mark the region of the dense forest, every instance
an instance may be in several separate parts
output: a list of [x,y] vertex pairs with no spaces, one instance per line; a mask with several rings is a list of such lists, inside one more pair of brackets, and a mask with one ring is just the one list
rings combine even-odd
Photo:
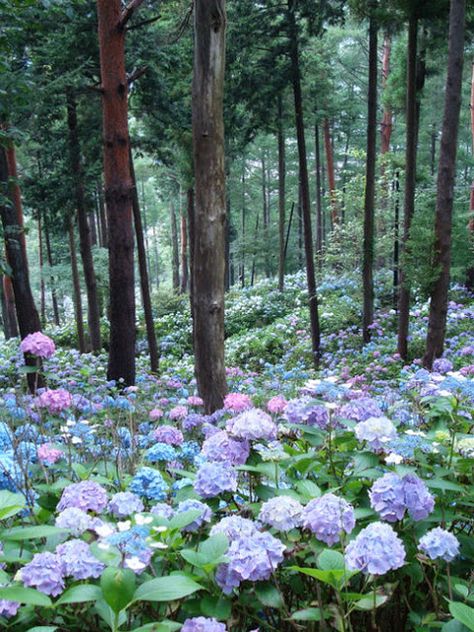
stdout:
[[461,632],[474,629],[473,541],[474,265],[474,9],[463,0],[0,0],[0,447],[0,627],[25,632],[103,631],[264,632],[275,630]]

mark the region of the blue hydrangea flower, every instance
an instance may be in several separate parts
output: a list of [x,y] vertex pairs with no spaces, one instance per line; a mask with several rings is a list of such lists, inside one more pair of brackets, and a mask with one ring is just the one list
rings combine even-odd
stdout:
[[438,527],[436,527],[425,534],[420,540],[418,547],[419,550],[427,555],[430,559],[434,560],[440,558],[450,563],[459,553],[460,544],[457,538],[450,532]]
[[390,525],[380,522],[374,522],[360,532],[357,537],[348,544],[345,554],[345,558],[346,564],[349,570],[359,570],[366,574],[377,575],[382,575],[391,570],[397,569],[404,565],[406,553],[402,542]]
[[175,460],[177,457],[177,453],[174,447],[166,443],[157,443],[147,450],[145,457],[147,461],[154,463],[161,461],[167,462]]
[[[135,525],[129,529],[115,533],[107,537],[105,541],[119,549],[123,556],[125,556],[124,565],[138,574],[142,572],[150,562],[154,551],[148,546],[147,539],[150,534],[149,526],[141,525]],[[138,565],[133,563],[134,559],[138,561]]]
[[64,489],[60,500],[57,506],[57,511],[61,512],[65,509],[71,507],[75,507],[86,511],[90,510],[100,514],[106,507],[108,500],[106,490],[99,484],[93,481],[87,480],[76,483],[70,485]]
[[327,429],[330,423],[330,415],[327,407],[308,397],[294,399],[289,401],[285,409],[285,415],[289,423],[296,424],[307,424],[312,426],[316,426],[322,429]]
[[159,471],[149,467],[142,467],[137,472],[130,483],[129,489],[136,494],[151,500],[161,501],[165,499],[170,488]]
[[370,505],[379,515],[382,519],[392,523],[402,519],[406,511],[404,487],[402,479],[395,473],[389,472],[375,481],[369,491]]
[[317,538],[330,546],[340,541],[341,532],[351,533],[355,525],[355,517],[353,507],[346,501],[331,493],[328,493],[320,497],[312,500],[304,507],[302,514],[302,526],[310,530]]
[[414,474],[409,474],[403,477],[403,481],[405,496],[405,503],[410,517],[416,521],[425,519],[434,509],[434,499],[424,482]]
[[32,560],[21,569],[20,574],[21,581],[28,587],[33,587],[42,592],[48,595],[57,596],[63,591],[65,586],[63,576],[61,564],[57,555],[49,552],[35,554]]
[[167,519],[171,519],[175,513],[172,507],[166,503],[157,503],[151,507],[150,512],[160,517],[163,517]]
[[203,498],[210,498],[218,495],[226,491],[236,492],[237,488],[237,472],[226,463],[211,462],[202,464],[197,472],[194,484],[195,491]]
[[0,616],[8,618],[14,617],[16,615],[21,604],[17,602],[13,601],[0,599]]
[[230,542],[240,537],[251,537],[257,533],[258,529],[256,524],[250,520],[239,516],[227,516],[223,518],[211,528],[210,534],[214,535],[222,532],[227,537]]
[[57,546],[56,553],[59,559],[62,571],[63,577],[71,577],[75,580],[83,580],[91,578],[98,578],[106,566],[96,558],[91,552],[89,545],[82,540],[77,539],[73,539]]
[[337,412],[337,417],[343,419],[348,419],[359,422],[364,421],[371,417],[382,417],[382,410],[376,401],[368,397],[363,397],[358,399],[353,400],[348,403],[341,406]]
[[55,526],[63,529],[67,529],[71,531],[72,535],[77,536],[81,535],[86,531],[93,528],[94,524],[94,520],[83,510],[75,507],[68,507],[57,515],[55,522]]
[[227,630],[225,624],[219,622],[214,618],[206,618],[201,616],[185,620],[183,625],[180,632],[226,632]]
[[202,513],[190,523],[183,528],[183,531],[193,532],[200,528],[205,523],[210,523],[212,516],[212,510],[204,503],[195,499],[188,499],[179,503],[175,513],[178,514],[193,510],[198,510]]
[[265,524],[268,524],[278,530],[283,531],[287,531],[299,527],[301,523],[303,507],[297,500],[289,496],[282,495],[270,499],[262,504],[258,518],[259,521]]
[[194,441],[186,441],[181,445],[180,450],[177,456],[181,460],[186,461],[193,462],[195,458],[200,452],[200,447],[198,443]]
[[112,497],[108,505],[108,510],[115,516],[119,518],[123,518],[135,513],[143,511],[144,507],[143,503],[139,497],[133,493],[125,491],[127,492],[118,492]]
[[233,465],[244,465],[249,455],[250,449],[248,441],[239,441],[231,438],[225,430],[221,430],[211,436],[204,441],[202,447],[202,453],[209,461],[220,462],[227,462]]

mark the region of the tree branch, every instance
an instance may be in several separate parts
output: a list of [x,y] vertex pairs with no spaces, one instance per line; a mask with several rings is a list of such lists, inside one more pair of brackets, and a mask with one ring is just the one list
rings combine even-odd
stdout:
[[136,9],[140,7],[141,4],[143,4],[144,0],[131,0],[122,12],[120,20],[117,27],[121,30],[125,27],[127,23],[131,18]]
[[137,23],[130,26],[125,29],[128,31],[137,29],[149,24],[153,23],[157,21],[162,17],[160,13],[154,17],[151,18]]
[[133,70],[127,77],[127,81],[128,85],[129,85],[135,81],[148,71],[148,67],[144,66]]

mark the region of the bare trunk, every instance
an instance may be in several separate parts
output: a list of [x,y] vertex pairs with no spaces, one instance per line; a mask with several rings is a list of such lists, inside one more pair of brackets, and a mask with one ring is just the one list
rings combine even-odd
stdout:
[[211,412],[222,407],[227,389],[224,358],[224,295],[226,206],[225,183],[223,97],[225,58],[225,35],[226,23],[225,0],[195,0],[195,39],[192,106],[194,167],[195,179],[194,261],[193,300],[195,369],[199,392],[204,401],[206,411]]
[[335,175],[333,151],[329,121],[326,117],[323,124],[324,136],[324,141],[326,157],[328,184],[331,206],[331,220],[333,229],[336,227],[339,221],[339,213],[336,192]]
[[86,349],[83,321],[83,314],[81,294],[80,281],[77,260],[74,230],[74,222],[71,216],[68,231],[71,262],[71,267],[73,286],[73,299],[75,311],[76,329],[78,337],[78,343],[80,353],[85,353]]
[[102,85],[104,151],[104,175],[107,212],[109,260],[110,314],[110,336],[108,370],[108,380],[123,378],[125,385],[132,385],[135,381],[135,339],[134,248],[132,220],[132,200],[133,186],[130,172],[128,118],[128,85],[125,67],[125,29],[120,0],[97,0],[100,58]]
[[245,268],[246,260],[245,262],[246,239],[246,180],[245,176],[246,172],[246,162],[244,157],[242,168],[242,190],[241,213],[241,220],[242,242],[242,247],[241,270],[240,274],[241,280],[241,287],[244,288],[245,286]]
[[[469,212],[470,212],[468,224],[468,237],[472,244],[474,241],[474,179],[471,184]],[[474,61],[472,67],[471,90],[470,110],[471,112],[471,126],[472,150],[474,153]],[[474,292],[474,264],[468,267],[466,274],[466,286],[469,291]]]
[[4,325],[8,330],[8,334],[7,338],[12,337],[18,337],[19,333],[15,304],[15,299],[12,282],[10,277],[4,274],[3,279],[3,294],[5,305],[5,312]]
[[171,240],[172,242],[172,283],[174,291],[179,291],[180,284],[179,263],[179,251],[178,234],[177,225],[176,214],[173,202],[171,202],[170,207]]
[[319,127],[317,123],[315,123],[314,131],[315,141],[315,161],[316,183],[316,251],[319,269],[322,270],[323,229],[322,191],[321,176],[321,159],[319,133]]
[[[381,142],[380,151],[382,155],[390,151],[390,145],[393,126],[393,116],[391,108],[385,103],[383,117],[381,125]],[[385,90],[390,72],[391,44],[391,35],[386,31],[384,39],[383,52],[382,71],[383,89]]]
[[[58,306],[57,295],[54,276],[51,271],[50,279],[51,291],[51,295],[53,310],[55,324],[60,327],[60,319]],[[52,252],[50,240],[49,229],[47,218],[45,216],[44,227],[44,231],[46,247],[46,251],[49,269],[52,270],[53,264]]]
[[283,117],[283,106],[282,97],[279,95],[278,104],[278,190],[279,212],[279,264],[278,287],[281,292],[284,290],[285,259],[285,234],[286,190],[286,152],[284,128]]
[[448,67],[445,97],[445,103],[438,171],[435,228],[435,242],[433,268],[440,271],[431,292],[429,319],[426,347],[423,363],[426,368],[431,369],[434,359],[441,356],[443,352],[445,339],[449,284],[450,278],[452,219],[456,158],[462,88],[462,77],[464,46],[465,16],[465,0],[451,0],[449,28]]
[[188,251],[187,228],[187,223],[186,218],[183,213],[181,216],[180,233],[181,231],[181,273],[180,292],[185,293],[188,288]]
[[45,291],[45,287],[43,271],[44,262],[43,249],[43,236],[41,212],[42,211],[38,210],[37,224],[38,234],[39,267],[40,279],[40,319],[43,326],[45,325],[46,321],[46,310]]

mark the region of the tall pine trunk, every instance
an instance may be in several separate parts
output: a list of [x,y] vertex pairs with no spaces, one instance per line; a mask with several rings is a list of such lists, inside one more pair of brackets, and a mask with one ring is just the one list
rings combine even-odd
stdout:
[[127,386],[135,383],[135,337],[134,246],[132,220],[132,200],[133,186],[130,172],[128,118],[128,86],[125,65],[125,28],[126,16],[131,17],[126,8],[122,14],[120,0],[97,0],[100,60],[102,82],[101,86],[103,109],[104,165],[105,196],[107,209],[109,260],[110,313],[110,335],[108,368],[107,375],[109,380],[122,378]]
[[457,142],[461,102],[465,20],[465,0],[451,0],[449,25],[448,66],[445,96],[444,114],[441,139],[438,171],[435,228],[435,242],[433,268],[440,271],[431,291],[429,319],[426,347],[423,363],[425,367],[431,369],[434,359],[441,356],[444,348],[451,260],[451,244],[453,203]]
[[69,222],[68,231],[71,265],[71,270],[73,286],[73,300],[75,312],[76,328],[78,339],[78,344],[80,353],[85,353],[86,349],[83,321],[83,314],[80,281],[77,259],[74,229],[74,221],[72,216]]
[[170,219],[171,231],[172,253],[172,287],[178,293],[180,285],[179,262],[179,251],[178,232],[176,214],[173,201],[170,202]]
[[227,388],[224,359],[224,300],[226,205],[225,181],[223,99],[225,60],[225,37],[226,23],[225,0],[196,0],[194,10],[195,45],[194,58],[192,112],[195,185],[195,200],[193,282],[194,346],[196,376],[199,392],[204,401],[206,412],[211,412],[222,407]]
[[298,34],[295,14],[296,6],[295,0],[288,0],[288,9],[290,52],[295,113],[295,121],[297,137],[302,212],[304,228],[304,244],[310,319],[313,360],[316,367],[319,363],[320,351],[320,332],[314,263],[313,244],[311,221],[311,211],[309,191],[309,183],[306,150],[300,70]]
[[44,276],[44,263],[43,240],[43,231],[41,211],[38,210],[37,222],[38,238],[38,256],[40,279],[40,320],[43,326],[45,325],[46,321],[46,298]]
[[2,280],[4,301],[5,305],[5,316],[4,321],[5,329],[9,331],[5,338],[18,337],[19,333],[15,304],[15,299],[12,281],[10,276],[4,275]]
[[281,293],[284,289],[285,261],[285,229],[286,197],[286,157],[285,134],[283,116],[283,102],[281,94],[278,99],[278,130],[277,134],[278,138],[278,198],[279,220],[279,256],[278,279],[278,288]]
[[[384,103],[384,108],[383,117],[381,125],[381,138],[380,153],[383,155],[390,151],[391,136],[393,127],[393,115],[391,107]],[[390,72],[391,50],[391,37],[390,33],[386,32],[384,38],[382,68],[382,73],[383,89],[385,90]]]
[[71,169],[75,184],[75,197],[79,235],[80,250],[87,296],[89,334],[92,351],[97,352],[101,350],[100,313],[96,278],[92,253],[91,234],[86,209],[80,143],[77,120],[77,106],[75,96],[72,89],[68,88],[66,92],[67,116],[69,139],[69,148]]
[[373,273],[375,242],[374,232],[375,210],[375,182],[376,148],[377,102],[377,25],[374,13],[377,3],[370,2],[369,41],[369,65],[368,98],[367,143],[366,175],[364,211],[363,267],[363,343],[369,342],[371,337],[371,327],[374,317],[374,294]]
[[46,249],[46,253],[47,257],[48,265],[50,269],[50,275],[51,297],[53,309],[54,321],[57,326],[60,326],[60,318],[58,305],[56,288],[54,276],[52,272],[53,262],[52,253],[49,230],[49,226],[48,221],[46,216],[44,222],[44,230]]
[[331,207],[331,220],[333,229],[338,225],[339,219],[339,213],[336,192],[335,174],[333,150],[329,120],[326,118],[323,123],[324,141],[327,170],[328,185]]
[[322,197],[321,168],[321,156],[320,147],[319,126],[316,122],[314,127],[315,149],[315,164],[316,186],[316,253],[318,262],[318,266],[321,271],[322,268],[323,231],[323,220]]
[[[468,225],[468,238],[471,242],[471,245],[474,241],[474,179],[471,184],[469,209],[470,215]],[[471,148],[474,153],[474,61],[472,65],[471,88],[470,110],[471,114],[470,120],[471,122],[471,132],[472,144]],[[474,263],[471,263],[466,272],[466,286],[469,291],[474,292]]]

